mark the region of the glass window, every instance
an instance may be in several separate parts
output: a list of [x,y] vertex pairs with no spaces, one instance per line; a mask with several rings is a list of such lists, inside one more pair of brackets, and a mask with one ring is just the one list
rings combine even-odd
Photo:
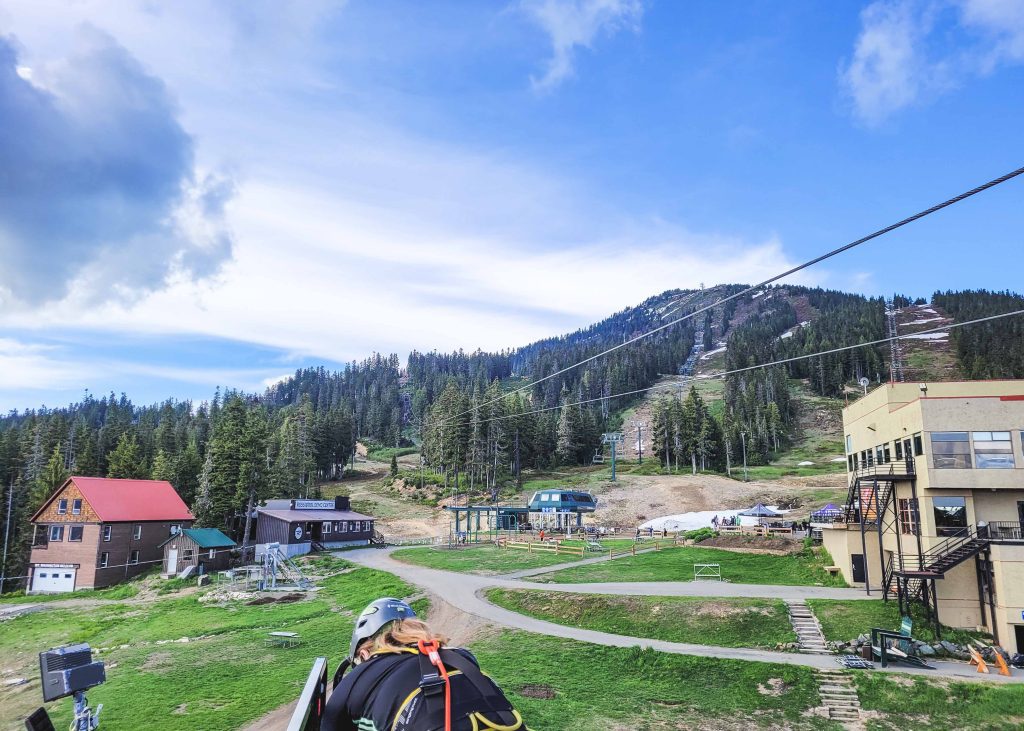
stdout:
[[330,522],[324,522],[322,526],[322,532],[324,533],[328,533],[332,532],[332,523]]
[[370,521],[363,521],[363,531],[367,533],[370,529]]
[[898,505],[900,532],[907,535],[918,535],[919,529],[918,500],[912,498],[910,499],[898,499]]
[[349,530],[352,532],[357,532],[358,530],[357,521],[350,521],[349,524]]
[[933,466],[937,469],[968,469],[972,467],[970,448],[967,432],[931,432],[931,442]]
[[855,455],[848,455],[847,459],[848,467],[848,471],[852,472],[856,470],[855,463],[854,464]]
[[100,568],[104,568],[108,566],[109,560],[109,552],[101,552],[100,556],[99,565]]
[[967,524],[966,501],[964,497],[949,497],[947,498],[933,498],[933,504],[936,526],[940,535],[948,535],[960,528],[966,528]]
[[82,505],[82,499],[74,499],[72,503],[72,514],[77,515],[81,513]]
[[542,502],[546,502],[550,499],[550,494],[546,493],[543,493],[540,498]]
[[52,542],[58,542],[63,540],[64,527],[55,525],[50,527],[49,536],[49,540]]
[[111,535],[112,527],[109,525],[104,525],[103,528],[103,535],[102,540],[105,542],[109,542],[111,539]]
[[133,535],[133,539],[137,540],[141,539],[142,533],[142,525],[138,524],[134,526]]
[[83,526],[71,526],[69,529],[69,541],[74,542],[81,542],[83,538]]
[[845,443],[846,445],[846,451],[848,455],[852,453],[852,435],[846,435]]
[[923,442],[922,435],[919,433],[914,435],[913,434],[914,456],[919,456],[923,455]]
[[882,448],[880,445],[875,447],[874,452],[875,463],[879,465],[884,464],[884,458]]
[[889,464],[892,460],[891,455],[890,444],[886,443],[882,446],[883,452],[884,463]]
[[210,548],[212,549],[209,549],[208,558],[210,559],[214,559],[216,554],[216,553],[215,549]]
[[68,506],[68,499],[62,499],[58,501],[57,514],[66,514]]
[[39,574],[40,578],[46,578],[47,576],[48,575],[44,572],[42,572]]
[[338,531],[341,532],[347,532],[347,523],[344,521],[339,521],[337,525],[338,525]]
[[139,550],[133,550],[130,555],[130,559],[129,564],[139,564]]
[[194,557],[194,550],[190,548],[183,550],[183,561],[187,562],[191,562]]
[[900,440],[896,440],[894,444],[895,450],[895,456],[896,460],[900,461],[904,459],[903,452],[903,445]]
[[46,548],[48,544],[48,537],[49,533],[48,526],[42,525],[34,526],[34,535],[33,546],[36,547]]
[[974,455],[977,468],[982,469],[1007,469],[1014,468],[1015,464],[1009,431],[1002,432],[973,432],[972,437],[974,444]]

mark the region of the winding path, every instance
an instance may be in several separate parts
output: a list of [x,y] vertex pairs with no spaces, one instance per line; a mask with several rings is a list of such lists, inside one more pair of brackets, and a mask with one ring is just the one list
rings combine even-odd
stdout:
[[[491,588],[533,589],[563,593],[669,596],[752,597],[787,600],[813,598],[873,600],[856,589],[736,584],[721,582],[647,582],[568,584],[542,584],[509,577],[544,573],[558,569],[552,566],[503,576],[484,576],[433,569],[400,562],[390,557],[391,549],[363,549],[338,555],[342,558],[364,566],[388,572],[434,595],[465,612],[498,625],[530,632],[615,647],[649,647],[658,651],[696,656],[755,661],[829,669],[838,667],[834,656],[805,654],[682,643],[620,635],[548,622],[502,608],[486,600],[483,593]],[[980,680],[972,667],[963,663],[935,661],[936,670],[892,666],[883,671],[968,680]],[[1024,682],[1024,672],[1017,670],[1012,677],[989,675],[982,679],[1009,682]]]

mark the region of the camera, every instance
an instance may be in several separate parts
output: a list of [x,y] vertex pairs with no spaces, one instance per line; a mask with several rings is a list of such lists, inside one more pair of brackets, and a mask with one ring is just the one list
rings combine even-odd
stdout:
[[[41,684],[44,703],[74,695],[74,720],[71,728],[75,731],[91,731],[99,726],[98,718],[102,704],[93,712],[88,706],[84,691],[106,681],[104,663],[92,660],[92,648],[87,644],[77,644],[47,650],[39,654]],[[40,708],[27,719],[25,724],[28,731],[53,731],[53,726],[45,708]]]

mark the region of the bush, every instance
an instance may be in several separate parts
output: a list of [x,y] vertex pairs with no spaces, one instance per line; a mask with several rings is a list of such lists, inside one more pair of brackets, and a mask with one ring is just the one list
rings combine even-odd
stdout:
[[696,530],[689,531],[683,534],[685,539],[693,540],[696,544],[715,536],[716,535],[715,531],[708,527],[704,527]]

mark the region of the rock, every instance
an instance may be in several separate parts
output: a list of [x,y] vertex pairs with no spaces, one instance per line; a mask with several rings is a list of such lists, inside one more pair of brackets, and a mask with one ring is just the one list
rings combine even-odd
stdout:
[[860,634],[857,639],[859,645],[863,645],[868,643],[870,639],[867,634]]
[[846,647],[841,650],[842,655],[843,654],[848,655],[855,655],[856,651],[851,647]]
[[19,686],[28,683],[28,680],[25,678],[11,678],[3,681],[3,686]]
[[954,655],[957,654],[961,649],[955,644],[945,640],[943,640],[938,643],[947,653]]
[[921,644],[918,648],[918,653],[924,656],[932,656],[936,655],[935,649],[929,645],[925,644]]
[[179,639],[175,641],[178,643],[189,643],[190,639],[186,636],[186,637],[179,638]]

